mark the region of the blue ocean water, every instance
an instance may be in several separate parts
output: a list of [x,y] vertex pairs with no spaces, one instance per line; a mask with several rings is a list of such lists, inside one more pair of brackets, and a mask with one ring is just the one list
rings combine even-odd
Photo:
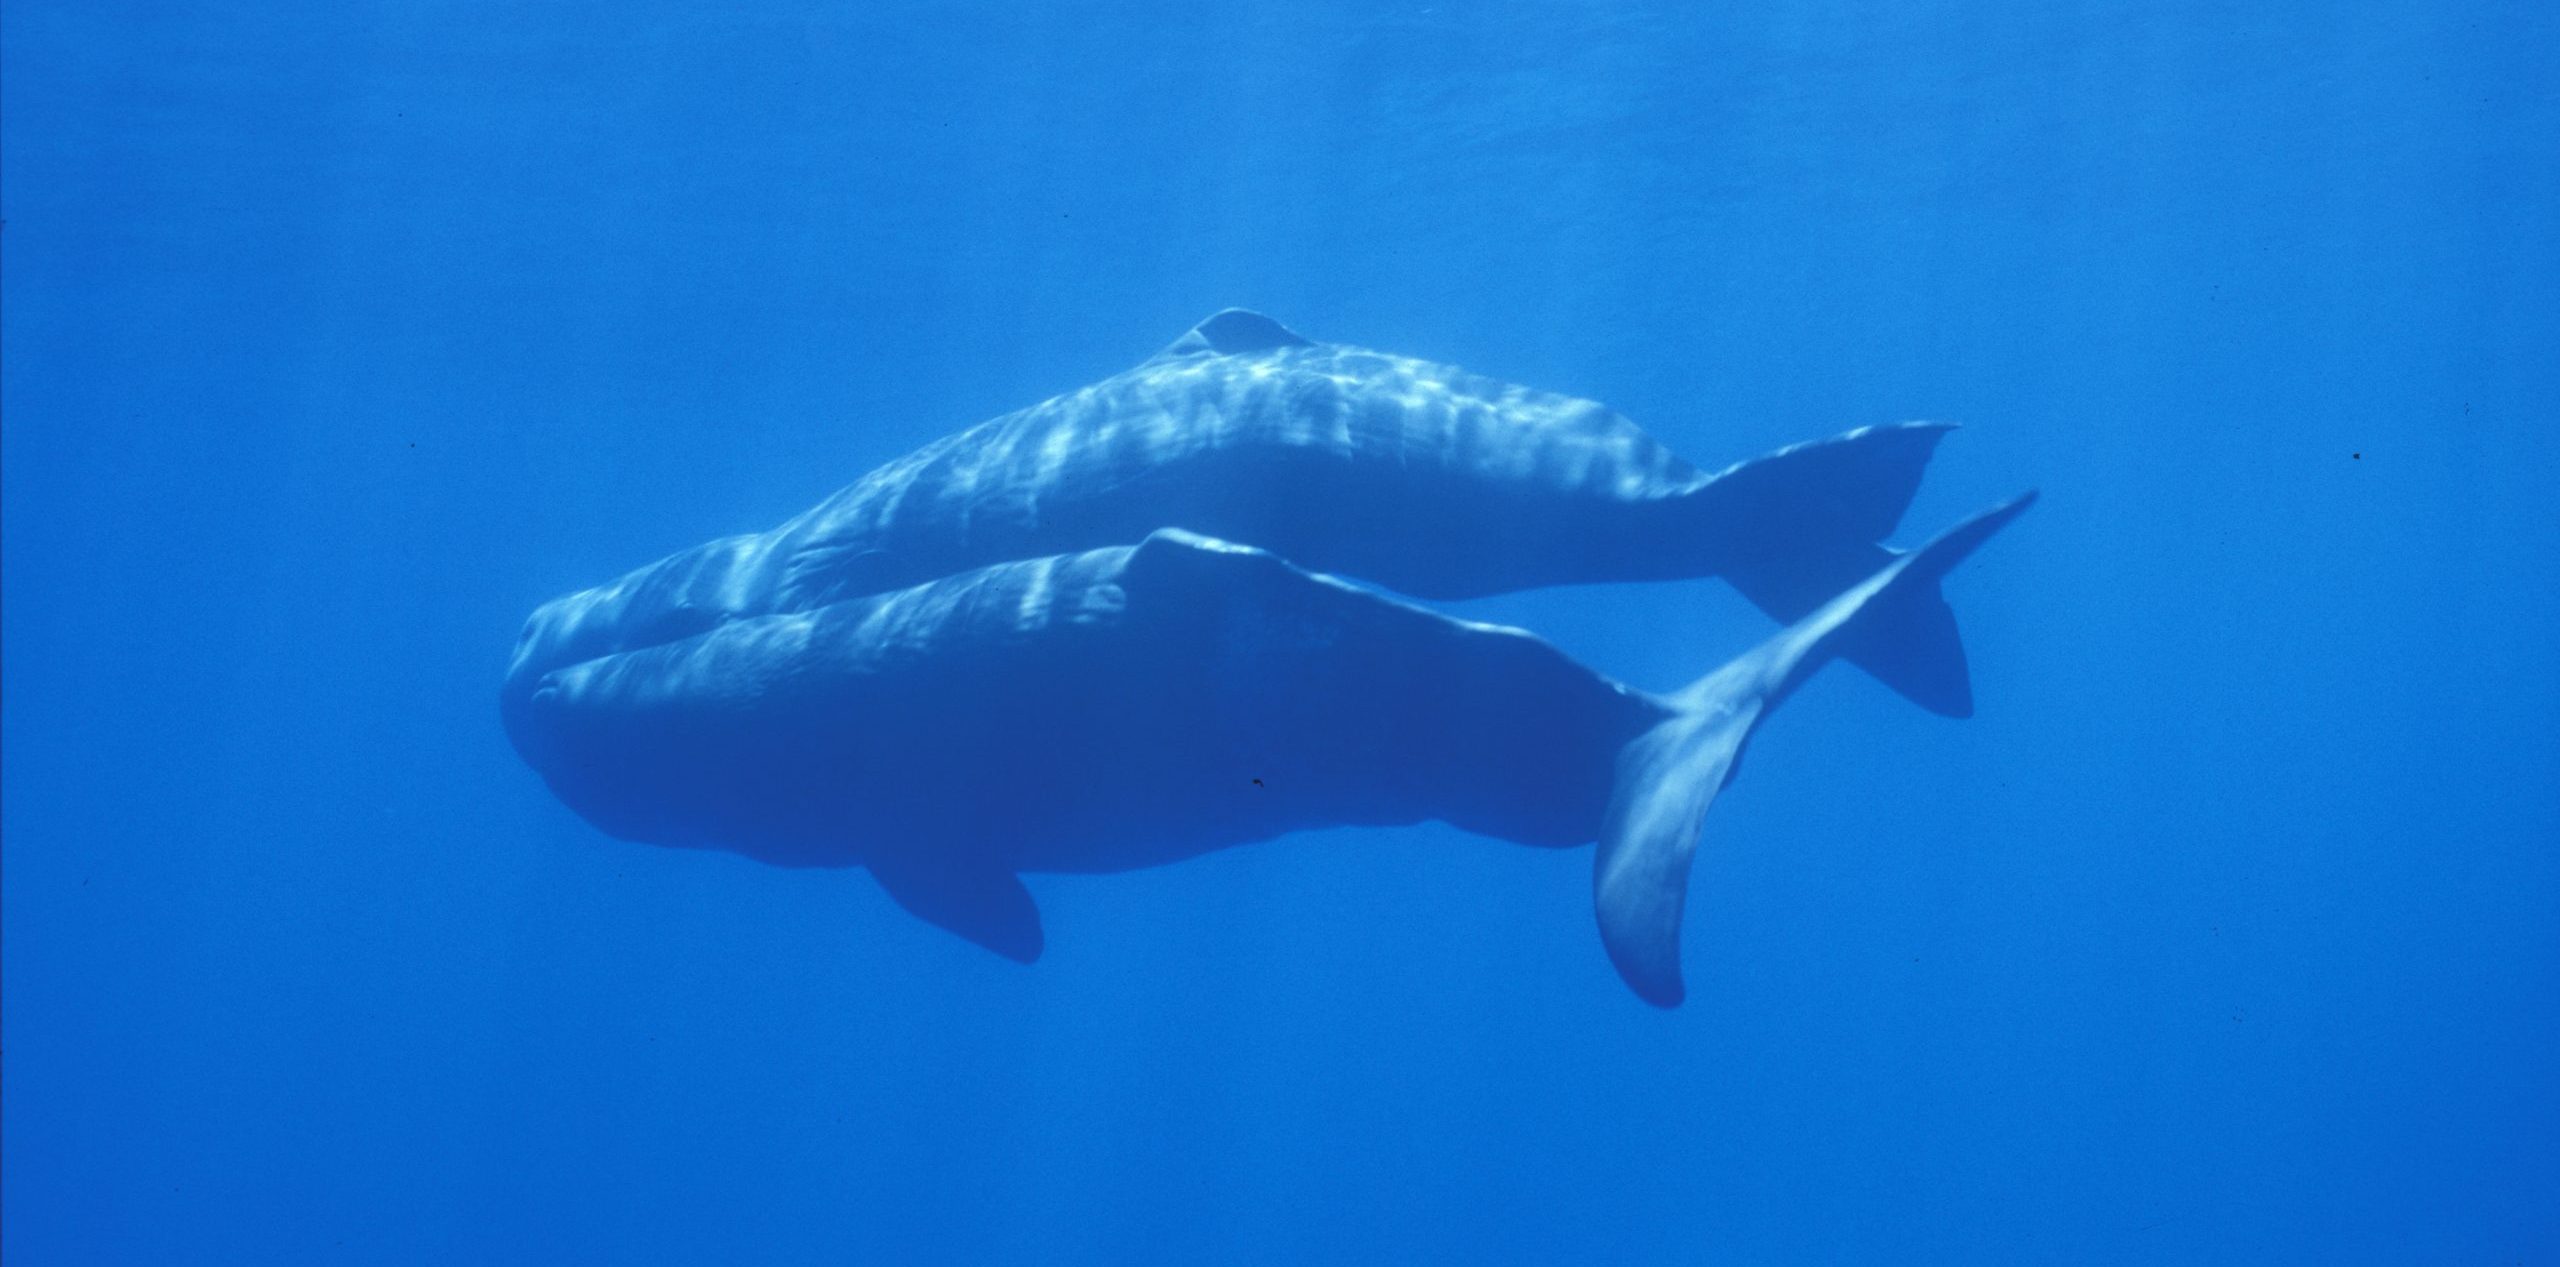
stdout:
[[[1359,5],[9,4],[0,33],[0,493],[5,493],[5,800],[0,802],[0,1251],[16,1263],[591,1261],[596,1262],[2542,1262],[2560,1258],[2559,514],[2560,26],[2545,6]],[[1519,850],[1438,828],[1318,833],[1124,877],[1034,877],[1051,949],[1021,969],[904,916],[865,878],[612,842],[567,813],[508,749],[493,704],[510,639],[533,604],[715,535],[765,528],[926,439],[1127,367],[1212,310],[1240,303],[1300,329],[1604,400],[1709,466],[1867,422],[1956,419],[1903,539],[2033,485],[2045,501],[1954,578],[1981,714],[1950,723],[1834,668],[1775,717],[1710,822],[1690,904],[1688,1005],[1659,1013],[1619,986],[1591,931],[1588,853]],[[1672,687],[1762,637],[1768,622],[1715,584],[1539,591],[1454,608],[1527,626],[1640,686]]]

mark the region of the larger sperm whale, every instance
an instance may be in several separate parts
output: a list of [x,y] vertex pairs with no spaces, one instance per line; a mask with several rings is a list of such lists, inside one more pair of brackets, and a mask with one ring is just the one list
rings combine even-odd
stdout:
[[[1419,598],[1461,598],[1557,584],[1722,576],[1779,621],[1795,621],[1895,557],[1880,541],[1902,516],[1944,425],[1921,423],[1865,428],[1707,472],[1680,458],[1621,415],[1595,402],[1514,385],[1428,361],[1307,340],[1261,314],[1231,309],[1205,320],[1155,357],[1113,377],[952,435],[880,468],[774,531],[712,541],[553,604],[528,628],[510,679],[709,630],[731,620],[803,610],[997,563],[1133,543],[1168,525],[1256,546],[1312,570],[1352,576]],[[1959,717],[1971,711],[1970,683],[1952,615],[1932,586],[1903,590],[1842,638],[1836,652],[1930,710]]]
[[1668,1008],[1683,999],[1678,928],[1702,820],[1760,722],[1866,622],[1937,579],[2028,504],[2025,497],[1968,521],[1885,566],[1746,654],[1674,694],[1650,695],[1611,681],[1524,631],[1462,621],[1306,570],[1261,549],[1167,528],[1131,545],[994,565],[909,588],[728,622],[715,629],[544,671],[505,698],[513,741],[569,806],[612,835],[655,844],[723,848],[783,866],[864,866],[906,910],[1016,960],[1037,958],[1044,934],[1021,873],[1126,871],[1309,828],[1437,821],[1530,846],[1597,844],[1594,907],[1609,958],[1639,997]]

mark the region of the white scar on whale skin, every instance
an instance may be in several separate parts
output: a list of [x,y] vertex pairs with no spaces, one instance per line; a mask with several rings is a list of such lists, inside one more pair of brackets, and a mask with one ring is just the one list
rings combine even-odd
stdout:
[[[1599,403],[1491,379],[1452,366],[1304,338],[1261,315],[1232,309],[1207,319],[1157,355],[1122,373],[944,438],[883,466],[775,530],[714,541],[544,607],[527,626],[509,677],[517,684],[551,669],[703,632],[730,621],[809,609],[1002,562],[1131,543],[1169,525],[1260,546],[1308,569],[1347,575],[1421,598],[1461,598],[1546,585],[1723,576],[1774,618],[1793,622],[1895,557],[1880,541],[1896,525],[1946,425],[1926,422],[1863,428],[1704,472]],[[1870,615],[1836,652],[1933,712],[1969,713],[1970,685],[1953,617],[1932,587],[1916,587]]]
[[2032,493],[1963,523],[1858,581],[1766,641],[1678,692],[1655,696],[1613,682],[1524,631],[1462,621],[1300,568],[1265,550],[1168,528],[1126,545],[981,567],[902,589],[739,619],[511,680],[501,705],[512,741],[567,804],[609,833],[647,843],[727,849],[784,866],[865,866],[904,909],[1009,958],[1037,959],[1045,940],[1023,871],[1126,871],[1311,828],[1438,821],[1529,846],[1596,844],[1594,908],[1609,959],[1640,998],[1667,1008],[1683,999],[1678,940],[1690,866],[1706,812],[1769,712],[1879,615],[1925,590],[2027,506]]

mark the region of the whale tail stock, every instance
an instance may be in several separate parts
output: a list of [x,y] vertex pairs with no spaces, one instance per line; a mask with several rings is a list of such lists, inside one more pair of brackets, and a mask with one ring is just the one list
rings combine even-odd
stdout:
[[[1893,529],[1909,504],[1936,444],[1954,424],[1915,422],[1859,430],[1778,450],[1723,471],[1697,493],[1721,527],[1714,535],[1732,551],[1719,570],[1749,601],[1780,622],[1801,621],[1841,591],[1889,564],[1899,553],[1877,543]],[[1933,584],[1897,589],[1844,635],[1833,651],[1930,712],[1955,717],[1971,715],[1969,672],[1953,614]]]
[[1678,943],[1690,867],[1707,808],[1734,775],[1747,740],[1767,714],[1822,665],[1872,636],[1871,623],[1902,614],[1917,593],[1935,599],[1940,578],[2035,500],[2030,492],[1952,527],[1914,552],[1895,554],[1877,570],[1747,653],[1664,700],[1671,714],[1625,746],[1616,759],[1612,793],[1595,860],[1595,909],[1604,946],[1620,974],[1642,999],[1661,1007],[1674,1007],[1684,998]]

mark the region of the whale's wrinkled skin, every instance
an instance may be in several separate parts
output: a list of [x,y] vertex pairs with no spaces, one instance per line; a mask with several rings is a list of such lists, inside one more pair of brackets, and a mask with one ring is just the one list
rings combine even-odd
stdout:
[[612,835],[659,844],[722,848],[783,865],[865,866],[907,910],[1017,960],[1038,957],[1043,935],[1022,871],[1125,871],[1314,827],[1436,821],[1538,847],[1598,842],[1594,903],[1610,959],[1640,997],[1667,1007],[1682,999],[1677,939],[1689,865],[1704,814],[1767,713],[1878,616],[1923,591],[2027,504],[2022,497],[1889,561],[1758,647],[1679,692],[1655,697],[1612,682],[1523,631],[1461,621],[1303,569],[1267,550],[1170,528],[1126,544],[993,564],[906,586],[709,622],[707,627],[518,674],[506,688],[504,719],[517,747],[569,806]]
[[[1857,430],[1708,473],[1689,464],[1607,407],[1406,357],[1308,341],[1260,315],[1233,309],[1208,319],[1155,357],[1114,377],[956,434],[884,466],[774,531],[713,541],[544,607],[527,627],[510,674],[514,689],[543,672],[704,632],[731,621],[804,611],[989,565],[1133,543],[1166,526],[1255,545],[1308,569],[1353,577],[1421,598],[1460,598],[1546,585],[1722,575],[1779,620],[1797,620],[1894,557],[1879,543],[1903,514],[1944,425],[1917,423]],[[1871,617],[1837,651],[1932,711],[1968,714],[1970,686],[1952,616],[1932,589],[1914,589]]]

